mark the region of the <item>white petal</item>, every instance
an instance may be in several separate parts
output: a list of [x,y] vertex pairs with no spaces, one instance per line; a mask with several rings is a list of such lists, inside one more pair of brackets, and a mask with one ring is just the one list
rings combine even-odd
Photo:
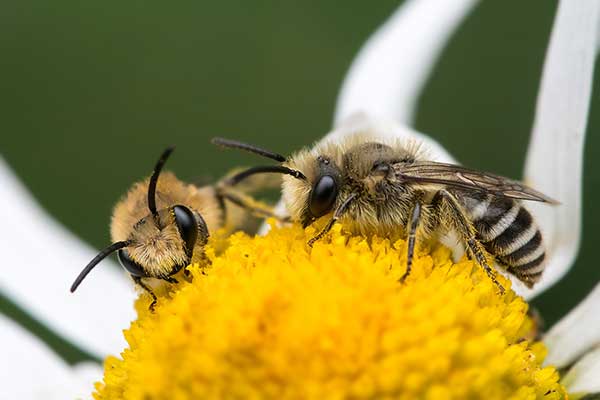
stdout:
[[24,329],[0,314],[0,330],[2,334],[2,340],[0,340],[0,382],[0,390],[3,399],[35,400],[40,399],[58,400],[80,398],[89,398],[93,389],[93,382],[102,379],[102,370],[99,365],[90,363],[80,364],[73,368],[68,365],[40,341]]
[[532,290],[522,288],[519,293],[530,298],[546,289],[559,280],[570,268],[577,254],[580,240],[583,150],[593,79],[593,70],[596,57],[597,36],[600,18],[600,2],[596,0],[560,0],[545,61],[532,134],[525,170],[525,182],[561,202],[560,206],[553,207],[533,202],[528,205],[541,226],[548,251],[548,263],[542,279]]
[[401,123],[410,125],[413,121],[415,106],[421,91],[438,57],[454,31],[478,0],[407,0],[367,42],[353,62],[344,82],[338,98],[335,116],[335,125],[357,111],[364,111],[374,116],[392,118]]
[[565,386],[570,394],[581,393],[600,393],[600,348],[598,348],[587,354],[573,366],[561,381]]
[[572,310],[549,330],[545,336],[543,341],[548,346],[548,355],[545,363],[561,367],[567,366],[591,348],[600,345],[600,283],[594,289],[577,307]]
[[[79,272],[95,255],[97,251],[89,247],[61,226],[40,207],[0,157],[0,185],[2,192],[0,199],[0,219],[4,225],[0,232],[0,242],[4,250],[0,256],[3,272],[0,276],[0,291],[38,320],[84,349],[101,357],[109,353],[118,354],[126,345],[121,330],[127,327],[134,316],[132,304],[134,291],[121,270],[109,260],[104,260],[73,295],[69,291],[69,287]],[[74,203],[72,207],[86,207]]]

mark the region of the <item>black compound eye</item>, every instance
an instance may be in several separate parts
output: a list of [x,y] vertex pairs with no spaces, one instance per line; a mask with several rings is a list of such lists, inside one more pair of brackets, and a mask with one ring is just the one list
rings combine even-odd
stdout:
[[187,255],[191,257],[198,235],[198,224],[192,212],[186,206],[176,205],[173,209],[177,226],[182,239],[184,242]]
[[323,175],[318,181],[313,188],[310,198],[309,209],[310,212],[313,217],[317,218],[331,211],[333,205],[336,199],[338,192],[337,184],[332,176],[328,175]]
[[126,251],[121,249],[117,252],[118,259],[123,268],[128,271],[131,275],[139,277],[143,277],[147,276],[142,266],[135,262],[129,255]]

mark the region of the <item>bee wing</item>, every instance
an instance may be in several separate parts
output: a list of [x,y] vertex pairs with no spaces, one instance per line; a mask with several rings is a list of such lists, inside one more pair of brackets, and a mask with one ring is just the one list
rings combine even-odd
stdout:
[[559,202],[517,181],[508,178],[493,174],[479,171],[452,164],[439,163],[430,161],[420,161],[409,164],[394,164],[394,168],[396,175],[401,181],[408,182],[435,184],[483,192],[491,194],[495,196],[512,198],[516,199],[543,202],[554,204],[559,204]]

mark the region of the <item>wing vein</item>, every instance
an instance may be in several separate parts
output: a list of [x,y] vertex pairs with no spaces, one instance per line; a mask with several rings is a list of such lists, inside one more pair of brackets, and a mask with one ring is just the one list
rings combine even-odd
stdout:
[[429,184],[434,184],[487,193],[496,196],[532,201],[544,202],[552,204],[559,204],[559,202],[517,181],[490,173],[474,170],[457,165],[425,161],[418,161],[410,164],[399,163],[394,165],[397,179],[403,182]]

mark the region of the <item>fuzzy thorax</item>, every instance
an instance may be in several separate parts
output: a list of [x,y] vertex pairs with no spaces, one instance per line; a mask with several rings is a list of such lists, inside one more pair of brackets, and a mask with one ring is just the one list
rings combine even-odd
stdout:
[[324,175],[330,175],[335,179],[338,190],[337,198],[331,208],[331,212],[338,207],[352,194],[358,195],[349,207],[344,217],[346,226],[354,232],[363,234],[393,232],[403,228],[415,200],[412,192],[407,192],[404,188],[389,181],[394,179],[392,171],[374,171],[380,161],[388,165],[423,160],[425,155],[416,142],[378,137],[367,132],[348,136],[341,142],[327,141],[316,145],[312,148],[302,150],[292,155],[285,165],[303,173],[307,179],[302,180],[289,176],[283,177],[282,197],[293,220],[305,223],[311,222],[315,217],[310,215],[309,208],[311,193],[320,178]]
[[[208,247],[213,266],[203,271],[197,266],[189,267],[194,280],[175,285],[170,293],[160,298],[154,314],[148,311],[149,298],[143,294],[137,304],[138,318],[125,333],[129,346],[119,358],[110,357],[106,360],[104,381],[96,385],[95,399],[181,399],[258,398],[297,399],[351,398],[506,399],[560,399],[567,398],[555,368],[541,366],[546,351],[541,343],[531,341],[532,322],[527,316],[528,305],[510,289],[502,296],[477,264],[465,259],[453,265],[448,249],[440,245],[421,249],[416,255],[412,273],[404,284],[397,283],[406,266],[406,243],[376,238],[349,237],[337,224],[330,235],[309,248],[305,242],[316,233],[312,226],[304,230],[296,225],[286,228],[274,228],[263,238],[237,234],[227,238],[227,250],[218,257]],[[499,278],[507,289],[510,281]]]

